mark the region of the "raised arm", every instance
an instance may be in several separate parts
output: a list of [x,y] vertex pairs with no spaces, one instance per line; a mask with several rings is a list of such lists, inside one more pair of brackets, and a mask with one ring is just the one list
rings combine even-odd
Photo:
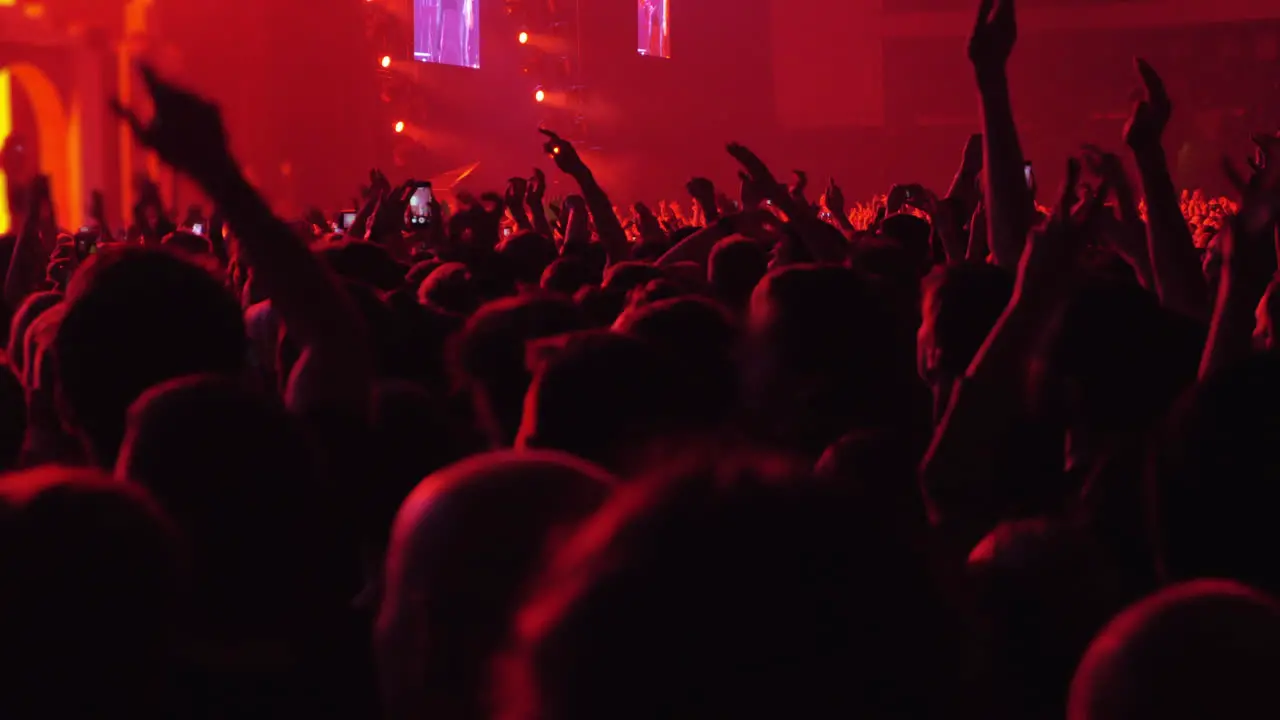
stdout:
[[[802,198],[803,186],[797,192],[777,182],[776,178],[765,163],[749,149],[739,143],[730,143],[726,150],[742,165],[744,185],[752,186],[751,194],[771,203],[785,214],[790,228],[802,242],[806,251],[816,262],[841,263],[846,258],[847,246],[842,234],[816,216],[806,202],[796,199]],[[798,176],[798,184],[807,183]],[[744,189],[744,212],[746,193]]]
[[969,45],[969,56],[974,68],[981,104],[984,157],[984,191],[989,246],[996,263],[1011,270],[1018,264],[1030,225],[1033,204],[1025,181],[1023,156],[1011,105],[1006,66],[1016,41],[1017,31],[1014,0],[982,0]]
[[1261,147],[1260,160],[1251,179],[1245,182],[1233,169],[1228,172],[1231,180],[1243,196],[1240,212],[1222,235],[1223,259],[1218,297],[1200,367],[1201,378],[1229,366],[1251,354],[1256,310],[1274,276],[1276,265],[1275,253],[1276,225],[1280,212],[1280,137],[1255,138]]
[[600,240],[604,247],[610,265],[627,260],[630,256],[630,247],[624,230],[614,211],[610,199],[572,145],[551,130],[539,129],[547,138],[544,148],[560,170],[568,174],[576,180],[581,190]]
[[995,521],[998,502],[991,482],[1001,439],[1007,436],[1024,409],[1031,363],[1069,288],[1085,246],[1083,224],[1100,203],[1095,200],[1074,219],[1069,214],[1081,165],[1073,160],[1068,167],[1067,180],[1052,222],[1025,245],[1012,298],[953,394],[921,466],[922,488],[931,522],[948,528],[948,534],[970,548]]
[[549,238],[554,238],[554,232],[548,221],[544,201],[546,189],[546,178],[542,170],[535,168],[532,176],[528,179],[526,193],[526,200],[534,230]]
[[368,415],[372,384],[372,362],[366,328],[354,305],[329,271],[274,213],[246,179],[230,154],[220,112],[215,105],[160,78],[151,67],[144,66],[141,72],[154,101],[155,118],[145,124],[130,110],[115,102],[116,112],[130,124],[139,142],[155,151],[165,162],[192,177],[223,212],[238,237],[239,256],[247,262],[287,328],[304,350],[290,378],[287,401],[292,409],[304,412],[337,412],[362,419]]
[[31,183],[22,197],[28,204],[23,213],[23,222],[16,240],[4,283],[4,298],[10,308],[17,309],[28,295],[40,289],[40,283],[44,280],[46,267],[56,240],[56,224],[47,176],[39,175]]
[[1135,63],[1143,85],[1143,98],[1137,102],[1124,131],[1125,142],[1133,152],[1147,206],[1147,241],[1154,284],[1162,306],[1193,318],[1205,319],[1208,315],[1208,290],[1190,230],[1182,213],[1178,194],[1175,190],[1162,144],[1162,135],[1171,115],[1171,102],[1161,79],[1146,61],[1137,58]]

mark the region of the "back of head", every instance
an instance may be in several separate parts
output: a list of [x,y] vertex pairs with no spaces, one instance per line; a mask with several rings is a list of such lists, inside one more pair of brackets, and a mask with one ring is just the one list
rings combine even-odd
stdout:
[[383,291],[393,290],[403,282],[407,269],[396,261],[384,247],[374,243],[356,240],[348,240],[343,242],[327,246],[320,251],[320,255],[335,272],[345,279],[369,285]]
[[1272,593],[1280,593],[1280,573],[1272,559],[1280,541],[1280,531],[1274,521],[1275,508],[1280,505],[1280,490],[1273,480],[1280,475],[1280,460],[1273,449],[1280,443],[1280,358],[1259,356],[1204,379],[1178,404],[1162,437],[1154,443],[1148,479],[1156,548],[1163,572],[1168,580],[1187,580],[1199,577],[1228,577]]
[[941,376],[955,378],[963,375],[1007,305],[1013,293],[1013,276],[994,264],[965,262],[936,267],[924,280],[922,323],[918,344],[921,357],[920,368],[923,376],[929,379]]
[[717,296],[730,307],[738,311],[745,310],[755,287],[768,271],[768,256],[757,242],[742,236],[731,236],[718,242],[711,252],[708,263],[708,280]]
[[1273,599],[1247,587],[1226,581],[1201,580],[1165,589],[1122,612],[1096,638],[1080,664],[1071,687],[1068,714],[1069,720],[1145,720],[1149,718],[1223,718],[1274,717],[1280,713],[1280,697],[1274,680],[1280,672],[1280,606]]
[[7,717],[65,717],[103,715],[123,717],[165,717],[168,668],[174,657],[172,642],[178,630],[182,585],[178,543],[161,513],[140,488],[118,483],[93,471],[46,467],[0,478],[0,607],[0,627],[4,672],[0,685],[0,713]]
[[930,242],[932,230],[928,221],[909,213],[900,213],[886,218],[881,224],[879,236],[889,240],[906,251],[918,273],[923,274],[931,264],[931,251]]
[[28,295],[11,320],[7,349],[7,357],[16,374],[21,378],[23,371],[25,358],[24,354],[23,341],[29,327],[42,313],[60,303],[63,298],[62,293],[52,292],[39,292]]
[[396,520],[387,560],[386,589],[375,636],[389,717],[480,717],[485,708],[490,660],[508,634],[511,621],[529,583],[557,538],[600,507],[616,482],[603,471],[576,458],[556,453],[503,451],[470,458],[426,477],[405,501]]
[[872,513],[859,511],[781,460],[737,451],[719,456],[726,459],[672,467],[625,488],[570,541],[535,597],[519,614],[517,650],[503,669],[504,717],[573,720],[580,718],[839,717],[959,717],[951,687],[956,669],[946,613],[919,562],[879,526]]
[[520,231],[503,240],[496,249],[511,275],[517,282],[530,286],[537,286],[546,268],[554,262],[558,255],[557,247],[552,239],[533,231]]
[[178,525],[191,549],[200,603],[208,622],[224,627],[234,624],[237,630],[259,629],[299,609],[294,595],[307,589],[297,569],[305,566],[307,549],[316,545],[313,511],[316,498],[324,495],[308,442],[278,400],[244,388],[235,381],[214,376],[184,378],[160,384],[143,394],[129,411],[127,434],[116,469],[117,477],[146,487]]
[[495,300],[481,307],[468,321],[461,334],[456,337],[452,353],[457,378],[471,393],[476,405],[477,420],[492,443],[498,446],[511,445],[520,423],[524,398],[530,379],[526,364],[526,347],[530,341],[574,331],[581,327],[582,321],[577,307],[568,299],[551,295],[525,295]]
[[1201,330],[1159,306],[1153,295],[1135,283],[1094,276],[1084,285],[1065,311],[1061,330],[1051,351],[1052,374],[1067,381],[1069,389],[1067,410],[1077,427],[1086,427],[1098,433],[1145,431],[1154,420],[1162,416],[1175,398],[1194,381],[1204,340]]
[[604,274],[601,289],[608,293],[618,294],[624,297],[634,290],[643,287],[653,280],[665,278],[665,274],[661,268],[647,263],[635,261],[627,261],[610,265]]
[[418,289],[418,300],[422,305],[446,312],[464,315],[472,313],[481,301],[479,290],[467,266],[462,263],[450,262],[441,265],[434,270],[421,283]]
[[244,325],[239,305],[211,273],[168,252],[130,248],[95,254],[76,274],[69,288],[65,310],[53,345],[60,398],[68,425],[84,436],[96,462],[106,467],[113,465],[123,435],[125,410],[148,387],[172,378],[201,373],[237,376],[245,369],[247,355]]
[[162,240],[162,245],[169,249],[197,257],[213,256],[213,248],[209,239],[188,231],[178,231],[169,234]]
[[601,279],[599,272],[589,263],[578,257],[563,257],[556,260],[546,268],[540,280],[541,289],[545,291],[563,294],[570,297],[574,296],[582,287],[599,283]]
[[713,415],[728,415],[737,408],[737,369],[734,360],[741,334],[739,325],[724,307],[713,301],[696,297],[683,297],[660,301],[624,312],[615,324],[614,329],[644,340],[674,361],[679,372],[692,380],[690,390],[702,397],[701,405]]
[[566,338],[556,346],[537,349],[535,376],[527,396],[517,444],[521,447],[549,448],[569,452],[619,472],[645,459],[644,455],[656,441],[669,435],[678,437],[691,430],[691,397],[676,365],[644,341],[618,333],[587,331]]
[[830,444],[855,426],[883,421],[887,412],[900,412],[908,405],[903,395],[912,356],[886,300],[861,275],[843,267],[815,265],[793,265],[770,271],[753,292],[748,329],[749,342],[745,370],[755,413],[782,441],[815,458]]

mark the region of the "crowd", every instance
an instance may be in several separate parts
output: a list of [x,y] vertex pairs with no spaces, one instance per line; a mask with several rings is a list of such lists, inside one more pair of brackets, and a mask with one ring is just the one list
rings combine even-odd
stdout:
[[281,220],[232,159],[217,106],[143,68],[155,110],[149,121],[115,105],[140,142],[199,184],[213,204],[212,217],[178,224],[149,189],[123,238],[108,232],[98,197],[89,229],[60,233],[46,178],[36,177],[13,194],[18,231],[6,240],[7,369],[0,384],[0,578],[0,716],[7,718],[495,718],[555,720],[653,718],[1067,718],[1079,720],[1276,717],[1280,656],[1280,527],[1275,522],[1280,432],[1280,307],[1274,287],[1280,191],[1280,135],[1260,134],[1248,170],[1225,164],[1239,197],[1217,200],[1175,190],[1161,138],[1173,107],[1154,68],[1136,62],[1143,90],[1122,137],[1127,158],[1093,146],[1068,161],[1064,188],[1041,207],[1027,181],[1005,75],[1017,32],[1012,0],[982,0],[969,48],[983,118],[945,192],[903,183],[875,203],[848,207],[834,182],[812,199],[803,175],[787,186],[746,146],[727,146],[743,180],[735,201],[699,177],[686,185],[692,207],[618,213],[571,143],[544,129],[546,154],[581,190],[550,207],[541,170],[496,192],[433,208],[432,223],[405,223],[416,186],[372,171],[362,207],[342,235],[314,232],[326,219]]

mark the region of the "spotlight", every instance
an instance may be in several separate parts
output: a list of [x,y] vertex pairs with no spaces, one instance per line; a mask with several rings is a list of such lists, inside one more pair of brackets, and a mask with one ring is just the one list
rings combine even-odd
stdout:
[[390,56],[383,56],[380,61],[381,68],[388,68],[391,64],[392,60]]
[[405,129],[405,125],[404,121],[397,121],[394,127],[394,129],[397,134],[402,133]]
[[534,98],[536,102],[541,103],[545,101],[546,95],[543,89],[540,87],[536,89],[534,94]]
[[521,31],[518,36],[518,40],[519,44],[524,45],[528,43],[529,39],[529,34],[525,31]]

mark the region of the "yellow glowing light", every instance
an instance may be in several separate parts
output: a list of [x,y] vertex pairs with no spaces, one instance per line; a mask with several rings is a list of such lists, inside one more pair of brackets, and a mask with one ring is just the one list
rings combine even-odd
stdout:
[[405,129],[405,124],[402,120],[395,123],[395,133],[402,133]]
[[519,44],[523,45],[527,44],[529,40],[529,36],[528,32],[521,31],[518,36],[518,40]]
[[389,68],[391,64],[392,60],[390,56],[382,56],[380,63],[382,68]]
[[539,88],[535,93],[535,101],[539,103],[544,102],[546,96],[545,91]]
[[[8,68],[0,69],[0,144],[12,133],[12,75]],[[8,180],[4,172],[0,169],[0,233],[9,232],[12,222],[8,201]]]

